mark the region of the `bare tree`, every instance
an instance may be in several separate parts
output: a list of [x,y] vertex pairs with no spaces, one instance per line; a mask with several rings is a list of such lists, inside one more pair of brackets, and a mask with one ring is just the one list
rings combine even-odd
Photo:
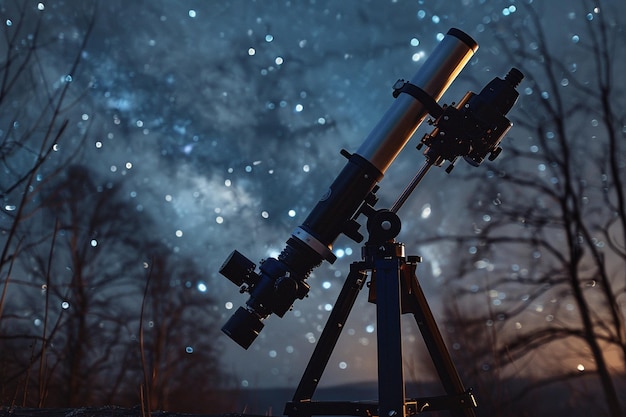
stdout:
[[[23,274],[18,261],[28,256],[27,251],[33,248],[47,246],[51,254],[49,243],[54,241],[55,223],[42,224],[40,215],[42,206],[41,192],[45,184],[53,180],[63,166],[76,157],[88,128],[85,123],[71,125],[69,120],[75,116],[75,103],[86,87],[77,76],[77,71],[94,23],[93,14],[82,21],[83,27],[77,27],[76,38],[68,39],[53,36],[50,28],[60,22],[44,18],[45,5],[26,2],[11,2],[2,4],[3,34],[0,44],[0,134],[0,164],[3,173],[0,177],[0,233],[0,348],[4,352],[2,372],[10,374],[15,358],[14,344],[16,333],[16,310],[8,306],[10,300],[15,301],[11,286],[22,279]],[[30,370],[22,376],[24,385],[28,385]],[[31,344],[31,356],[36,356],[35,346]]]
[[[471,359],[477,363],[476,374],[486,371],[501,377],[524,376],[536,378],[536,387],[595,374],[605,399],[600,406],[613,416],[624,415],[615,382],[626,372],[626,312],[624,307],[626,252],[626,179],[623,142],[625,121],[623,84],[618,81],[623,68],[625,48],[622,16],[611,9],[614,5],[582,1],[578,12],[566,16],[572,27],[556,39],[549,37],[538,5],[524,5],[522,24],[503,31],[504,22],[494,22],[492,28],[500,42],[500,49],[526,74],[523,95],[515,120],[517,127],[506,153],[486,175],[478,178],[478,198],[472,198],[471,210],[479,215],[471,235],[454,237],[463,253],[460,274],[464,279],[455,283],[454,296],[446,303],[451,326],[455,329],[455,340],[471,353]],[[481,334],[480,348],[470,340]]]
[[233,381],[219,367],[219,348],[216,344],[215,321],[218,317],[207,280],[189,260],[172,257],[166,247],[157,244],[149,249],[151,259],[145,262],[149,269],[149,278],[146,283],[141,326],[141,349],[143,361],[145,403],[149,410],[162,409],[174,409],[186,412],[201,412],[226,410],[230,399],[219,393],[219,389],[230,387]]
[[[0,183],[0,195],[3,200],[0,210],[0,226],[2,233],[0,260],[0,276],[3,282],[0,303],[0,315],[1,319],[14,264],[19,255],[20,250],[39,241],[40,237],[34,237],[29,221],[39,208],[39,185],[57,174],[59,169],[75,157],[85,132],[81,127],[76,134],[67,135],[68,119],[76,99],[80,94],[70,90],[84,50],[94,23],[93,18],[89,20],[78,43],[50,38],[41,12],[35,4],[14,2],[3,9],[7,17],[4,28],[4,42],[0,46],[0,53],[3,57],[0,67],[0,161],[3,173]],[[67,50],[74,52],[74,56],[61,72],[55,74],[56,64],[46,59],[46,55],[58,53],[62,56],[67,56]],[[62,142],[64,137],[73,136],[74,141]],[[51,235],[52,227],[43,232]]]
[[[12,325],[5,337],[11,340],[14,350],[29,340],[33,349],[11,354],[15,363],[9,367],[13,373],[3,384],[20,392],[26,403],[41,406],[82,406],[114,403],[129,405],[136,403],[143,372],[147,372],[144,398],[151,401],[151,409],[161,408],[200,411],[199,407],[219,407],[227,400],[215,394],[217,388],[222,388],[229,382],[218,366],[218,349],[211,335],[216,317],[205,281],[192,261],[172,254],[164,244],[156,244],[151,234],[153,223],[145,214],[137,212],[120,194],[122,186],[110,182],[101,187],[96,176],[83,166],[70,166],[63,181],[47,192],[42,202],[47,218],[56,222],[54,239],[48,244],[30,248],[24,252],[22,269],[30,279],[18,282],[16,300],[23,304],[6,317]],[[150,285],[145,304],[148,308],[144,324],[138,301],[144,288],[145,269],[150,265]],[[188,403],[179,399],[184,393],[205,399]]]
[[[68,169],[65,179],[48,191],[42,191],[42,224],[56,224],[52,238],[44,243],[27,248],[21,253],[19,269],[24,278],[15,281],[11,313],[4,318],[14,324],[3,338],[32,342],[33,352],[30,356],[22,354],[20,360],[13,365],[15,378],[28,373],[35,362],[40,372],[30,378],[38,387],[38,405],[43,406],[48,396],[53,404],[82,405],[97,401],[115,388],[109,380],[125,368],[118,368],[113,359],[123,355],[132,330],[129,326],[138,317],[138,309],[131,299],[140,295],[128,290],[135,288],[132,280],[141,279],[141,257],[142,239],[148,238],[137,226],[139,222],[132,209],[119,195],[120,185],[99,186],[85,167],[73,166]],[[149,221],[142,219],[143,230],[149,229]],[[23,389],[26,394],[30,389],[26,383]]]

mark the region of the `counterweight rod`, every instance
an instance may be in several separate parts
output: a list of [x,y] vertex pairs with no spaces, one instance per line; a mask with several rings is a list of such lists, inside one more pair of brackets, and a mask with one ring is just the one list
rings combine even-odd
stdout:
[[390,211],[397,214],[399,210],[406,201],[410,195],[421,181],[424,177],[432,165],[432,163],[426,161],[407,186],[403,191],[391,208]]

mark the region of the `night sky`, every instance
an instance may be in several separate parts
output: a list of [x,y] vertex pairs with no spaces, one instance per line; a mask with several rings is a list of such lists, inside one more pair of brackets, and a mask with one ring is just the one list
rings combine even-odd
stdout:
[[[220,327],[247,298],[217,271],[232,249],[237,249],[258,264],[261,259],[278,255],[294,229],[300,224],[346,162],[339,150],[355,151],[392,102],[391,87],[398,78],[410,79],[451,26],[465,31],[480,44],[479,50],[440,102],[446,104],[460,99],[467,90],[477,92],[494,77],[503,77],[512,66],[495,37],[507,39],[509,27],[525,22],[524,6],[514,1],[457,0],[453,1],[243,1],[106,1],[97,4],[95,26],[72,82],[88,91],[73,112],[70,125],[90,129],[81,158],[103,178],[123,182],[126,199],[136,211],[157,221],[153,233],[175,253],[193,259],[206,278],[193,284],[213,302]],[[310,294],[281,319],[271,315],[256,342],[246,352],[220,332],[214,343],[221,348],[224,370],[235,373],[241,387],[296,386],[348,271],[349,263],[360,258],[360,245],[343,236],[334,245],[338,261],[333,265],[325,263],[309,277]],[[468,217],[463,175],[475,169],[461,161],[450,176],[441,169],[432,170],[400,212],[404,225],[399,239],[407,244],[407,252],[425,257],[418,273],[433,309],[437,314],[450,254],[437,246],[418,247],[412,242],[445,232],[470,230],[474,220]],[[321,382],[328,385],[376,379],[375,310],[363,290]],[[47,56],[47,72],[61,81],[88,22],[92,1],[32,2],[54,26],[47,28],[49,36],[63,36],[69,56]],[[424,125],[382,179],[378,207],[389,207],[425,160],[414,148],[419,137],[430,130]],[[578,3],[535,1],[533,6],[558,24],[548,24],[549,38],[569,45],[584,21]],[[420,337],[412,321],[405,322],[407,351],[421,351]],[[534,92],[522,83],[520,103]],[[525,135],[514,127],[508,135],[513,138]],[[625,12],[623,2],[608,2]],[[181,350],[194,341],[181,341]]]

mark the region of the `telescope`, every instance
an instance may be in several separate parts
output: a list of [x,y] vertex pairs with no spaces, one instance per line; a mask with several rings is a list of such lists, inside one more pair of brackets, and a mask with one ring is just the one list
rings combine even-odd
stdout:
[[281,253],[277,257],[262,260],[257,271],[257,265],[235,249],[220,268],[220,273],[250,295],[246,305],[238,308],[221,330],[242,347],[247,350],[264,327],[263,320],[272,314],[283,317],[297,299],[306,298],[310,288],[307,279],[312,271],[324,261],[334,263],[333,243],[342,233],[357,242],[364,240],[357,219],[361,214],[370,216],[377,201],[375,193],[384,174],[427,116],[431,114],[434,130],[422,138],[418,148],[425,146],[425,164],[389,211],[396,213],[431,166],[440,166],[447,160],[450,164],[448,173],[460,156],[473,166],[479,166],[485,158],[494,159],[501,153],[500,142],[513,124],[505,117],[518,98],[517,86],[524,76],[515,68],[511,69],[504,79],[495,78],[478,94],[469,92],[456,104],[440,106],[438,101],[478,49],[478,44],[466,33],[454,28],[449,30],[422,66],[409,81],[399,80],[393,87],[394,102],[355,153],[340,151],[347,163],[302,224],[293,231]]

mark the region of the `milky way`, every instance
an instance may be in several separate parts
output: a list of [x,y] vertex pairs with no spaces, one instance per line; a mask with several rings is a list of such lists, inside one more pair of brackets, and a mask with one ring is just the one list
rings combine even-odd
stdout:
[[[175,252],[192,258],[206,275],[196,289],[211,298],[222,323],[246,300],[231,283],[217,273],[222,262],[234,248],[256,262],[277,255],[295,227],[300,224],[345,163],[340,150],[354,151],[392,102],[391,87],[398,78],[410,79],[451,26],[460,28],[476,39],[481,48],[441,102],[458,101],[467,90],[478,91],[495,76],[503,76],[511,67],[496,36],[509,40],[507,30],[514,25],[524,25],[525,15],[516,2],[473,0],[442,2],[414,1],[306,1],[257,2],[228,0],[219,2],[109,1],[100,3],[95,31],[83,55],[82,71],[71,82],[89,86],[88,99],[71,123],[92,124],[86,155],[92,168],[110,179],[123,179],[127,199],[137,211],[157,220],[158,229],[153,232]],[[246,352],[222,334],[215,343],[221,348],[224,369],[236,373],[238,384],[245,387],[296,385],[348,271],[349,263],[359,258],[360,245],[342,236],[334,246],[338,262],[321,266],[310,276],[311,293],[281,319],[271,316],[255,344]],[[407,251],[425,256],[419,271],[435,312],[449,255],[444,248],[410,246],[419,237],[466,227],[463,183],[455,180],[456,169],[450,177],[441,171],[430,173],[403,209],[404,227],[400,238],[408,243]],[[362,293],[331,360],[324,384],[376,379],[375,310]],[[394,164],[381,183],[380,206],[390,206],[424,160],[411,143]],[[576,30],[584,16],[556,6],[545,6],[564,23],[555,39],[579,42]],[[82,27],[80,12],[64,20],[66,26],[58,29],[69,43]],[[409,321],[406,325],[406,348],[419,351],[419,336]],[[63,16],[72,2],[42,8],[42,13]],[[521,95],[537,94],[528,85]]]

